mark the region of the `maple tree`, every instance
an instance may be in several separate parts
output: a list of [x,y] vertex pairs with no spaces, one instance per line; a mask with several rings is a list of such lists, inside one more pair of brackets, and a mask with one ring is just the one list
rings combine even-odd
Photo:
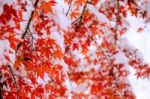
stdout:
[[[143,61],[141,57],[139,57],[138,51],[131,46],[127,40],[122,38],[128,29],[126,18],[129,12],[134,17],[141,17],[147,21],[148,23],[150,18],[148,10],[142,8],[142,5],[147,4],[148,0],[138,0],[140,1],[132,0],[64,0],[66,5],[68,5],[65,10],[61,12],[59,6],[59,1],[53,0],[17,0],[14,2],[10,2],[12,3],[4,2],[0,5],[1,12],[0,13],[0,41],[6,43],[9,47],[4,48],[1,56],[0,57],[0,98],[9,99],[28,99],[32,98],[34,99],[38,98],[43,99],[51,98],[49,99],[58,98],[69,98],[78,99],[82,98],[99,99],[134,99],[135,97],[127,78],[130,73],[128,68],[131,67],[135,69],[137,78],[148,78],[150,75],[150,68],[148,64]],[[31,12],[28,19],[23,17],[29,12]],[[139,27],[137,32],[142,32],[143,28]],[[29,4],[32,6],[29,11],[28,8]],[[26,25],[23,24],[25,21]]]

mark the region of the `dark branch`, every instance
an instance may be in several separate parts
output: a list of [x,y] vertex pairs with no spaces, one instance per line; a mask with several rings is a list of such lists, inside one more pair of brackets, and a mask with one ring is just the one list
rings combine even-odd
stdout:
[[[33,15],[35,11],[34,9],[31,13],[30,17],[25,30],[22,36],[21,35],[21,39],[24,39],[27,33],[30,26],[31,20],[32,22]],[[36,0],[35,4],[34,5],[35,10],[38,4],[39,0]],[[20,48],[21,44],[20,42],[17,46],[17,50]]]
[[76,29],[81,25],[82,19],[84,15],[85,10],[88,2],[86,2],[83,8],[81,15],[74,21],[71,23],[73,24],[77,21],[79,20],[79,22],[76,28]]
[[[33,15],[35,11],[36,10],[33,10],[29,19],[28,24],[27,22],[27,26],[25,30],[25,31],[22,36],[21,39],[25,39],[24,38],[26,35],[30,25]],[[37,5],[39,1],[40,0],[36,0],[35,5],[34,3],[34,7],[35,9]]]
[[79,26],[80,26],[82,19],[84,15],[85,10],[87,5],[87,1],[85,4],[82,12],[81,15],[79,22]]
[[71,0],[68,10],[66,14],[66,17],[68,15],[71,8],[71,7],[73,0]]

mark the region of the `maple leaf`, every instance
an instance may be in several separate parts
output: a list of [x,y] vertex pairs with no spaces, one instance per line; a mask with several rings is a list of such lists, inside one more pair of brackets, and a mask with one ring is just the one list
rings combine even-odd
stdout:
[[50,46],[57,45],[55,40],[53,39],[49,39],[45,42]]
[[71,0],[65,0],[66,3],[70,4]]
[[89,48],[85,47],[81,49],[83,50],[80,52],[84,55],[86,55],[88,51],[88,49]]
[[2,12],[2,16],[5,17],[5,18],[8,22],[12,17],[13,16],[17,17],[17,12],[11,7],[13,6],[10,6],[6,4],[5,4],[3,8],[4,12],[3,14]]
[[126,29],[121,29],[123,30],[119,30],[118,33],[120,36],[124,35],[126,33]]
[[54,51],[53,56],[54,54],[54,58],[62,59],[63,58],[63,54],[61,50],[56,50],[58,51]]
[[0,15],[0,22],[4,24],[6,24],[7,21],[6,20],[4,16]]
[[36,10],[33,15],[33,18],[39,20],[40,18],[40,16]]
[[91,30],[94,34],[95,36],[98,32],[98,28],[97,30],[96,26],[92,26],[91,29]]
[[103,53],[101,51],[97,51],[99,52],[96,52],[96,55],[101,57],[102,55],[103,57]]
[[71,19],[76,18],[80,15],[80,12],[76,11],[73,11],[73,13],[72,11],[70,15]]
[[138,13],[137,15],[138,12],[138,9],[136,9],[132,8],[131,11],[132,16],[133,16],[137,17]]
[[50,1],[48,2],[42,2],[40,7],[43,11],[45,14],[50,12],[50,13],[54,12],[52,10],[52,6],[53,6],[57,3],[54,1]]
[[139,33],[141,33],[143,30],[142,26],[141,28],[140,26],[137,31]]
[[59,91],[58,89],[58,91],[62,97],[65,93],[66,89],[65,87],[61,87]]
[[96,85],[92,85],[91,90],[92,95],[93,94],[97,94],[97,91],[98,93],[101,89],[101,86],[99,85],[100,86]]
[[9,93],[7,96],[7,97],[4,98],[6,99],[15,99],[16,98],[15,93],[11,92],[13,93]]
[[8,57],[10,56],[4,55],[5,59],[10,62],[11,62],[10,58]]
[[21,41],[19,39],[14,36],[16,35],[10,35],[8,38],[8,39],[10,43],[11,48],[14,50],[18,49],[17,48],[16,44]]
[[77,50],[75,49],[79,50],[79,44],[75,43],[74,45],[73,43],[73,50]]
[[[35,0],[35,7],[33,17],[31,13],[31,19],[26,21],[32,21],[32,24],[29,24],[32,31],[34,35],[30,34],[27,30],[27,36],[21,41],[18,37],[16,31],[21,31],[20,21],[23,21],[23,17],[26,12],[27,2],[23,3],[22,4],[23,0],[16,0],[15,7],[17,4],[17,10],[14,9],[12,5],[8,4],[3,4],[3,11],[0,15],[0,35],[0,39],[8,40],[11,48],[11,52],[5,51],[9,53],[3,55],[5,65],[0,66],[0,77],[7,79],[7,83],[8,88],[1,88],[5,94],[2,93],[2,98],[11,99],[15,99],[17,95],[19,99],[29,98],[28,95],[33,98],[47,98],[52,99],[57,97],[64,98],[68,98],[68,96],[72,96],[70,98],[88,99],[89,96],[101,98],[115,99],[119,99],[125,96],[125,98],[134,99],[133,93],[130,90],[130,86],[128,86],[126,80],[129,71],[124,70],[124,64],[115,64],[114,56],[118,50],[124,50],[120,45],[120,39],[126,30],[123,30],[126,23],[124,19],[127,15],[129,10],[133,16],[147,18],[147,12],[143,12],[143,9],[139,8],[138,1],[132,0],[127,0],[127,2],[124,0],[119,0],[120,19],[117,23],[119,27],[117,38],[116,40],[119,44],[113,44],[114,40],[114,35],[115,29],[112,23],[114,16],[118,14],[118,10],[116,6],[117,2],[110,4],[111,0],[103,0],[104,5],[100,6],[96,5],[101,3],[101,0],[65,0],[69,7],[70,21],[76,24],[67,24],[67,28],[64,30],[57,20],[57,15],[60,12],[53,13],[53,6],[57,5],[58,7],[62,8],[58,3],[58,6],[54,0]],[[137,59],[135,54],[130,53],[130,50],[124,49],[127,51],[122,51],[123,55],[127,55],[128,64],[132,66],[136,71],[137,77],[149,77],[150,73],[149,65],[145,66],[140,64],[144,64],[141,59]],[[66,79],[76,84],[77,90],[79,86],[80,87],[85,89],[89,89],[90,94],[83,90],[79,90],[82,92],[76,93],[76,90],[68,93],[68,88],[66,88]],[[95,7],[97,11],[107,16],[110,21],[100,22],[97,17],[97,13],[91,13],[89,5]],[[12,77],[15,75],[10,75],[11,72],[6,64],[8,64],[11,63],[13,69],[18,73],[25,71],[26,75],[25,79],[19,76]],[[45,73],[49,79],[49,81],[45,81],[43,86],[38,80],[39,77],[44,80],[45,78]],[[17,50],[15,59],[15,63],[11,62],[9,54],[13,54]],[[54,35],[50,32],[55,31],[62,38],[58,38],[52,39]],[[58,43],[55,39],[59,40],[61,39],[63,44],[64,44],[61,49]],[[19,41],[22,44],[20,50],[16,49],[16,46]],[[97,36],[103,39],[101,44],[97,42]],[[139,27],[137,31],[142,33],[143,28]],[[78,28],[76,26],[80,20],[82,21]],[[14,25],[9,22],[10,20],[14,22]],[[94,50],[90,50],[92,46],[94,46]],[[83,57],[78,56],[78,54],[82,54]],[[46,92],[51,94],[45,96]],[[57,61],[62,60],[63,64]],[[17,85],[16,87],[14,77],[16,80]],[[68,65],[64,69],[64,64]],[[16,94],[15,89],[19,89]],[[83,12],[83,16],[81,15]],[[63,20],[64,22],[67,20]]]
[[145,11],[142,13],[142,17],[143,19],[146,18],[147,14],[147,11]]
[[37,76],[38,77],[39,77],[43,79],[44,79],[44,72],[46,71],[43,71],[42,66],[37,66],[35,72],[36,70]]
[[28,77],[32,83],[32,84],[36,84],[37,83],[36,79],[38,79],[36,77],[30,74],[29,73]]
[[15,62],[14,67],[15,68],[17,69],[21,64],[21,60],[19,59],[18,58]]
[[72,57],[68,57],[70,58],[65,58],[65,62],[69,65],[73,64],[73,60]]
[[95,5],[100,1],[98,0],[93,0],[91,1],[93,5]]
[[76,0],[75,3],[77,6],[78,7],[83,4],[84,4],[88,1],[86,0]]

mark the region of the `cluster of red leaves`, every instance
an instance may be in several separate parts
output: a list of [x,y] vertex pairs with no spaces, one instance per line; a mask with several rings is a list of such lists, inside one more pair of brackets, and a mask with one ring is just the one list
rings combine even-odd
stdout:
[[16,17],[17,17],[17,14],[16,11],[12,8],[13,7],[6,4],[3,6],[3,11],[5,12],[1,14],[0,17],[1,20],[0,21],[1,22],[4,24],[8,23],[6,22],[9,21],[13,16]]
[[[30,25],[26,34],[22,41],[15,37],[18,35],[15,33],[15,29],[20,30],[20,21],[21,23],[23,18],[22,13],[27,10],[21,10],[17,11],[11,6],[7,4],[3,4],[3,12],[0,16],[0,28],[1,26],[0,35],[0,39],[8,40],[11,48],[15,51],[15,58],[14,62],[11,61],[9,54],[14,52],[9,51],[9,53],[5,54],[4,57],[7,62],[1,66],[1,74],[0,78],[5,80],[0,82],[0,89],[3,98],[9,99],[13,99],[17,98],[22,99],[38,98],[42,99],[47,97],[51,99],[57,98],[68,98],[68,95],[78,99],[83,98],[87,99],[89,97],[93,98],[116,99],[134,99],[135,97],[131,90],[130,85],[127,81],[127,76],[129,75],[129,71],[126,69],[126,65],[122,63],[116,63],[115,60],[116,60],[114,56],[121,51],[124,53],[129,60],[129,65],[133,67],[136,71],[137,77],[149,77],[150,73],[150,69],[148,65],[143,63],[140,59],[136,57],[135,53],[125,48],[122,49],[114,43],[119,40],[126,31],[126,27],[122,24],[125,24],[125,18],[127,15],[127,11],[130,10],[132,15],[137,17],[137,16],[141,11],[133,0],[129,0],[126,2],[122,0],[118,0],[120,5],[117,9],[117,0],[115,2],[111,0],[106,0],[102,6],[96,9],[98,12],[103,14],[111,21],[117,18],[116,24],[119,28],[118,30],[112,25],[108,22],[100,22],[95,15],[86,8],[89,4],[95,7],[99,4],[100,0],[92,0],[91,2],[87,0],[65,0],[68,4],[72,5],[67,16],[71,18],[72,23],[67,30],[61,29],[59,25],[52,19],[55,14],[52,7],[58,4],[53,0],[43,0],[39,1],[35,9],[31,20],[34,23],[28,25]],[[64,32],[64,34],[59,33],[60,37],[64,37],[64,46],[65,51],[61,48],[56,39],[51,36],[53,30],[60,32]],[[81,86],[85,88],[82,88],[89,91],[87,92],[74,90],[70,90],[66,87],[65,82],[66,78],[70,80],[70,83],[73,83],[77,86]],[[22,9],[26,9],[26,3],[19,3],[22,2],[18,0],[18,5],[20,5]],[[15,26],[13,28],[8,24],[11,19],[15,22]],[[91,52],[90,49],[91,46],[97,47],[95,52]],[[140,32],[143,30],[139,27],[138,32]],[[82,57],[75,54],[77,51]],[[65,64],[68,70],[63,69]],[[102,44],[98,43],[101,38]],[[21,75],[23,71],[24,76]],[[124,6],[128,4],[128,7]],[[40,81],[43,83],[42,85]]]

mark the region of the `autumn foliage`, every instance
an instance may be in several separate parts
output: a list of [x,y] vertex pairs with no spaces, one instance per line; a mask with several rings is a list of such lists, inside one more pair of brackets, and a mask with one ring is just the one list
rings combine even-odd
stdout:
[[[147,10],[142,8],[139,4],[143,5],[149,0],[138,0],[140,1],[132,0],[65,0],[66,7],[62,9],[59,4],[60,0],[27,0],[18,0],[8,3],[1,0],[2,4],[0,4],[0,42],[3,42],[6,46],[2,48],[0,59],[0,97],[6,99],[56,99],[54,98],[63,99],[128,99],[136,99],[128,80],[128,75],[130,74],[129,67],[133,68],[136,72],[137,79],[140,78],[148,78],[150,75],[150,68],[148,64],[144,62],[140,56],[139,58],[138,50],[134,49],[123,36],[126,32],[128,28],[126,18],[128,14],[138,18],[141,17],[148,22],[150,18]],[[136,32],[142,32],[143,28],[139,27]],[[29,18],[24,18],[27,14],[29,14]]]

